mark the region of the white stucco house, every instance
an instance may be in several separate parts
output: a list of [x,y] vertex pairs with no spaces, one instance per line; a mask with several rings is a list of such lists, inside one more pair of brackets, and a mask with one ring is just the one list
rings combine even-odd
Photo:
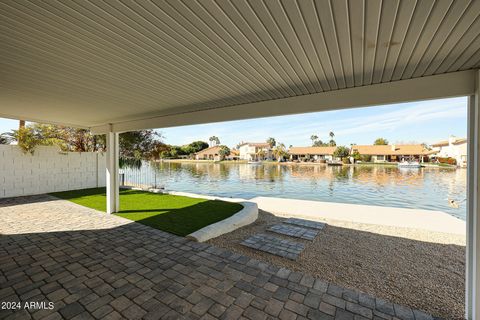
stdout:
[[467,166],[467,138],[459,138],[455,136],[451,135],[448,140],[440,141],[431,145],[433,150],[437,151],[434,157],[449,158],[453,158],[457,161],[457,166],[463,167]]
[[316,161],[323,160],[333,160],[333,154],[336,149],[336,146],[327,146],[325,147],[291,147],[289,150],[290,160],[298,160],[305,161],[312,160]]
[[241,160],[254,161],[271,160],[273,159],[272,150],[268,143],[258,143],[244,142],[246,143],[241,143],[238,147],[239,152],[239,156]]

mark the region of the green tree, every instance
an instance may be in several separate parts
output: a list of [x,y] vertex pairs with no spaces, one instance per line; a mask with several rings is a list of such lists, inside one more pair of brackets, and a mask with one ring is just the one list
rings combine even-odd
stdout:
[[[91,151],[102,151],[106,149],[106,141],[105,135],[93,135],[89,130],[55,125],[36,123],[31,123],[3,135],[11,141],[17,141],[18,145],[25,152],[33,153],[36,146],[43,145],[55,145],[60,147],[62,151],[86,152]],[[122,133],[119,140],[121,157],[143,159],[149,158],[154,144],[162,138],[161,134],[153,130],[143,130],[137,131]]]
[[209,145],[207,142],[201,141],[195,141],[191,143],[182,147],[183,152],[188,155],[196,153],[209,147]]
[[388,145],[388,140],[384,138],[378,138],[374,141],[374,145]]
[[17,130],[12,130],[12,132],[6,134],[10,134],[11,138],[16,141],[18,145],[24,153],[28,153],[33,154],[37,146],[41,144],[41,140],[39,138],[31,128],[27,127],[21,127]]
[[159,159],[168,158],[169,156],[170,146],[166,144],[161,141],[156,141],[151,149],[149,158],[155,160]]
[[351,155],[355,161],[357,161],[361,160],[361,156],[359,152],[357,151],[359,150],[354,150],[356,151],[353,151]]
[[348,157],[350,153],[350,149],[344,146],[340,146],[336,148],[333,154],[334,157],[339,158],[342,160],[346,157]]
[[267,139],[266,142],[267,143],[269,144],[270,148],[274,148],[272,147],[276,146],[276,142],[275,138],[271,137]]
[[220,158],[223,160],[224,158],[230,154],[230,150],[227,146],[223,145],[221,145],[219,151]]
[[134,131],[122,133],[119,136],[120,156],[127,158],[146,159],[151,157],[151,151],[154,149],[156,141],[160,140],[162,137],[161,133],[157,132],[153,130],[141,130],[137,131]]
[[317,146],[315,145],[318,139],[318,136],[314,134],[313,135],[312,134],[310,138],[312,141],[312,146]]

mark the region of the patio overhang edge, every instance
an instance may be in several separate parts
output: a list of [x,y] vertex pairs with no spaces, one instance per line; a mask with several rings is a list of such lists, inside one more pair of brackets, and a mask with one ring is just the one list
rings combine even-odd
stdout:
[[333,110],[341,109],[418,101],[471,95],[475,93],[475,76],[476,70],[469,70],[444,74],[369,85],[319,93],[266,101],[186,112],[179,111],[156,115],[147,118],[101,125],[91,127],[92,133],[101,134],[109,132],[122,132],[145,129],[162,128],[197,124],[265,117]]

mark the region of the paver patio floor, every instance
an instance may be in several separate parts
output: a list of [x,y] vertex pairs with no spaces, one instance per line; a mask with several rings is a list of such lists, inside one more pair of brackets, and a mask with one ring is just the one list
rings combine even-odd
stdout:
[[[109,215],[44,195],[0,200],[0,302],[21,302],[20,310],[0,310],[0,318],[37,319],[121,319],[269,319],[432,319],[426,314],[327,283],[308,275],[281,268],[209,245],[194,242],[113,215]],[[24,303],[31,302],[54,302],[54,309],[24,310]]]

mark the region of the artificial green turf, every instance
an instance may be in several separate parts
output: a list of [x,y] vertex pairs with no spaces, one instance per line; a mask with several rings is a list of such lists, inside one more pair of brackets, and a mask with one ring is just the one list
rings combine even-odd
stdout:
[[[157,194],[148,192],[133,190],[120,190],[120,211],[117,215],[158,229],[178,235],[183,236],[187,235],[206,226],[229,217],[243,208],[242,204],[216,200],[210,200],[163,194]],[[95,188],[93,189],[87,189],[53,193],[51,195],[76,203],[80,205],[101,211],[106,211],[106,188]]]

